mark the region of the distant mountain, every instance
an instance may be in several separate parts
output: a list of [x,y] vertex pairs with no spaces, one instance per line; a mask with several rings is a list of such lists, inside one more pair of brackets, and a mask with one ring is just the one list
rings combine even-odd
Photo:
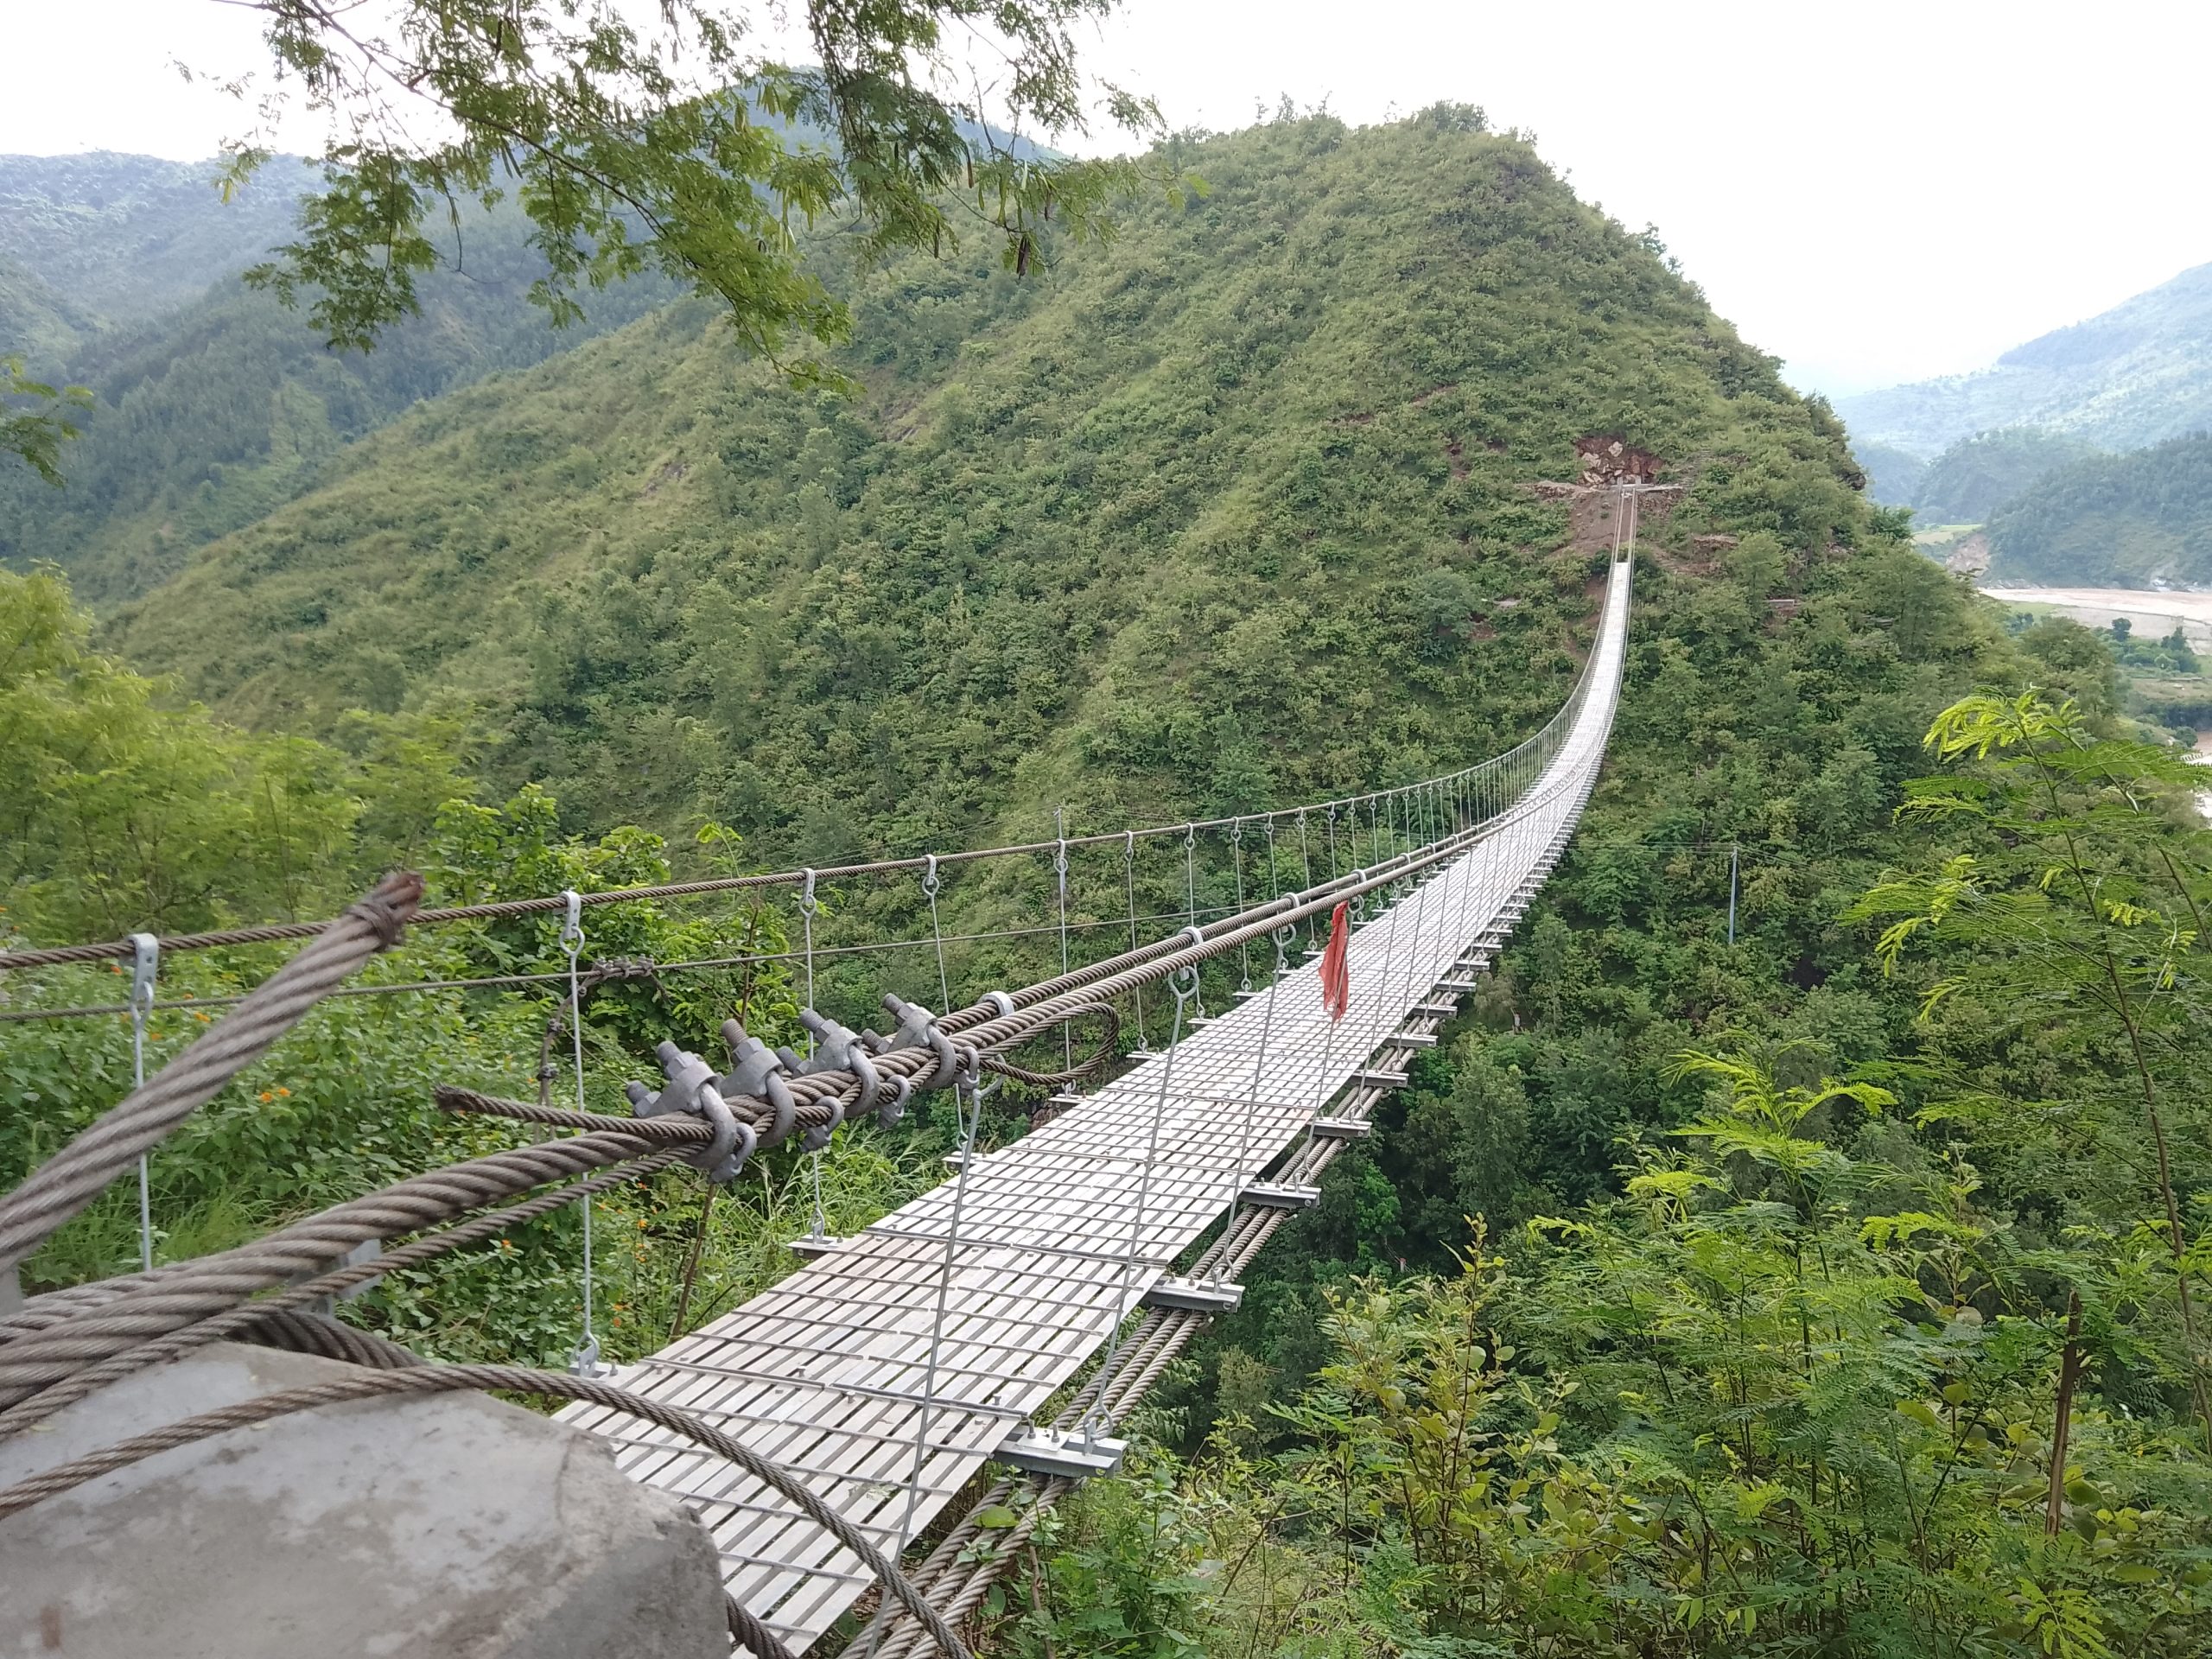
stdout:
[[1868,497],[1885,507],[1915,506],[1920,484],[1929,465],[1924,457],[1887,445],[1855,439],[1852,446],[1855,458],[1866,475]]
[[2212,264],[2190,270],[2088,321],[2052,332],[2008,352],[1991,369],[1838,398],[1835,405],[1857,441],[1931,457],[1960,440],[1998,429],[2031,426],[2064,433],[2102,448],[2130,449],[2212,427]]
[[2076,586],[2212,585],[2212,438],[2200,433],[2121,455],[2095,455],[2050,474],[1992,515],[1986,532],[1993,553],[1989,575],[1995,579]]
[[2014,428],[1981,434],[1954,443],[1926,467],[1920,478],[1912,503],[1924,524],[1984,523],[2006,504],[2063,467],[2102,453],[2094,446],[2073,436],[2032,428]]
[[1932,461],[1887,445],[1854,440],[1853,453],[1868,475],[1869,496],[1885,506],[1912,508],[1922,527],[1982,524],[2004,505],[2050,474],[2075,462],[2104,452],[2075,437],[2033,428],[2012,428],[1980,434],[1955,442]]
[[64,454],[67,488],[54,489],[20,467],[0,470],[0,564],[53,561],[69,571],[79,598],[104,607],[140,594],[175,571],[193,548],[252,522],[313,486],[333,455],[420,401],[563,352],[675,296],[673,283],[650,276],[585,296],[586,323],[557,330],[525,295],[546,270],[514,205],[471,214],[462,228],[463,267],[434,271],[420,283],[421,314],[392,328],[370,354],[330,352],[303,317],[235,279],[290,233],[296,189],[311,180],[303,162],[276,161],[229,207],[213,191],[214,162],[188,168],[149,157],[103,154],[53,158],[0,157],[0,351],[21,351],[40,376],[87,385],[97,398],[84,435]]
[[33,272],[0,255],[0,352],[23,355],[35,372],[47,373],[68,359],[99,326],[98,320],[74,305]]
[[0,156],[0,259],[21,266],[87,318],[122,324],[149,318],[197,299],[212,283],[234,275],[291,237],[296,200],[319,181],[315,168],[296,157],[275,157],[226,205],[216,191],[219,162],[177,163],[148,156],[103,151],[64,156]]

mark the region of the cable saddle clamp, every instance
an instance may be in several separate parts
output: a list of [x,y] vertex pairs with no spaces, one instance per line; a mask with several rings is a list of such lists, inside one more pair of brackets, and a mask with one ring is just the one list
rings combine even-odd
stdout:
[[[810,1008],[799,1011],[798,1020],[815,1037],[814,1054],[803,1060],[787,1050],[779,1052],[786,1066],[797,1075],[813,1075],[833,1071],[851,1073],[858,1082],[859,1093],[850,1110],[857,1115],[874,1111],[880,1127],[888,1128],[899,1122],[912,1089],[899,1079],[887,1090],[863,1035]],[[803,1144],[808,1151],[818,1150],[846,1114],[842,1107],[835,1108],[831,1122],[809,1134]]]
[[766,1101],[773,1115],[769,1128],[759,1134],[759,1145],[770,1148],[781,1144],[794,1127],[797,1105],[784,1077],[783,1066],[777,1055],[757,1039],[748,1035],[740,1022],[734,1019],[724,1021],[720,1029],[732,1057],[731,1069],[715,1080],[716,1090],[725,1098],[749,1097]]
[[656,1047],[666,1084],[658,1092],[634,1080],[626,1084],[626,1092],[637,1118],[684,1115],[703,1119],[714,1129],[714,1137],[703,1149],[687,1154],[687,1161],[717,1185],[733,1180],[756,1148],[760,1139],[753,1126],[739,1122],[728,1104],[710,1065],[700,1057],[664,1039]]
[[914,1048],[928,1048],[936,1062],[930,1072],[911,1080],[912,1091],[927,1091],[950,1087],[960,1073],[959,1057],[950,1037],[938,1027],[938,1017],[924,1006],[901,999],[888,992],[881,999],[883,1007],[899,1021],[895,1033],[887,1038],[871,1031],[861,1033],[861,1041],[877,1056]]

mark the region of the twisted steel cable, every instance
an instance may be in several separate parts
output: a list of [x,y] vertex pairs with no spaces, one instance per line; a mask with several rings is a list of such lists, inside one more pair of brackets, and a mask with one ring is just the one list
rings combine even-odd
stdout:
[[[340,1294],[388,1273],[419,1265],[621,1185],[647,1178],[682,1162],[682,1152],[669,1151],[427,1235],[361,1263],[352,1263],[193,1323],[165,1337],[139,1344],[75,1371],[0,1413],[0,1438],[20,1432],[111,1382],[232,1335],[270,1345],[293,1347],[294,1343],[273,1341],[272,1333],[291,1330],[286,1320],[306,1303]],[[296,1349],[364,1364],[376,1362],[323,1346]],[[334,1320],[320,1320],[343,1333],[369,1335]]]
[[971,1659],[955,1630],[899,1569],[856,1529],[779,1465],[692,1414],[598,1380],[515,1367],[490,1365],[417,1366],[391,1370],[365,1370],[324,1382],[284,1390],[185,1418],[67,1461],[0,1491],[0,1518],[141,1460],[204,1439],[305,1410],[391,1395],[427,1395],[462,1389],[536,1394],[585,1402],[647,1421],[712,1450],[778,1493],[861,1560],[951,1659]]
[[785,1643],[726,1588],[724,1597],[727,1627],[734,1640],[758,1659],[798,1659]]
[[111,1301],[0,1346],[0,1407],[11,1407],[35,1392],[132,1347],[219,1313],[264,1290],[322,1271],[359,1243],[417,1231],[537,1186],[668,1150],[668,1140],[639,1126],[632,1130],[594,1132],[498,1153],[407,1179],[378,1192],[340,1204],[246,1245],[189,1263],[182,1272],[155,1281]]
[[41,1165],[0,1202],[0,1275],[15,1268],[58,1228],[81,1211],[112,1179],[218,1092],[235,1074],[260,1056],[325,994],[373,955],[396,943],[423,896],[422,877],[404,872],[388,878],[153,1077]]
[[106,1303],[141,1286],[175,1277],[191,1265],[188,1261],[165,1264],[149,1272],[137,1272],[38,1294],[28,1299],[18,1313],[0,1321],[0,1344],[23,1334],[46,1328],[89,1308]]

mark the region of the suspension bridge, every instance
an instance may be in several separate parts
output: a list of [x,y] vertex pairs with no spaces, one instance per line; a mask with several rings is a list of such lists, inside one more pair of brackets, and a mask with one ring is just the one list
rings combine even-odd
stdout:
[[[513,976],[564,994],[575,1108],[442,1089],[440,1104],[575,1132],[396,1183],[220,1255],[154,1267],[149,1231],[142,1272],[0,1306],[0,1441],[118,1378],[229,1334],[352,1361],[361,1380],[150,1430],[0,1490],[0,1516],[158,1451],[264,1416],[376,1393],[500,1387],[568,1398],[561,1419],[607,1441],[628,1474],[681,1500],[713,1538],[737,1647],[763,1659],[806,1652],[861,1610],[853,1654],[962,1653],[957,1630],[1058,1496],[1120,1463],[1125,1417],[1198,1329],[1239,1302],[1238,1275],[1287,1218],[1319,1200],[1319,1179],[1459,1007],[1564,850],[1599,772],[1618,699],[1630,612],[1636,493],[1615,493],[1615,551],[1586,658],[1572,695],[1536,734],[1492,760],[1416,785],[1287,812],[821,871],[423,912],[418,884],[396,879],[336,922],[0,954],[0,968],[129,961],[141,1030],[162,951],[306,937],[308,946],[195,1043],[0,1201],[0,1276],[135,1166],[162,1139],[327,995],[380,988],[340,982],[409,924],[544,912],[562,916],[567,975]],[[520,1219],[582,1201],[609,1185],[687,1164],[722,1182],[761,1147],[794,1137],[817,1150],[849,1116],[892,1122],[918,1090],[949,1090],[959,1133],[944,1182],[846,1238],[816,1226],[793,1243],[802,1264],[770,1289],[620,1370],[601,1363],[587,1273],[582,1338],[569,1373],[437,1366],[315,1311],[384,1272],[490,1237]],[[798,890],[810,1052],[770,1051],[732,1024],[727,1063],[664,1047],[660,1086],[632,1085],[632,1118],[586,1110],[581,1037],[584,917],[589,906],[751,884]],[[944,1014],[887,996],[890,1036],[855,1033],[815,1007],[817,892],[830,880],[916,879],[928,904],[940,1007],[951,1001],[937,901],[940,882],[964,860],[1047,856],[1057,880],[1060,976]],[[1222,830],[1230,849],[1326,810],[1326,874],[1251,899],[1236,862],[1236,901],[1201,917],[1192,854],[1199,828]],[[1067,893],[1071,854],[1122,855],[1130,948],[1074,967]],[[1144,941],[1133,871],[1140,837],[1182,841],[1188,902],[1181,929]],[[1087,1093],[1068,1027],[1095,1017],[1143,1019],[1149,990],[1152,1025],[1118,1075]],[[996,1151],[978,1143],[988,1099],[1009,1079],[1056,1089],[1048,1121]],[[1068,1066],[1046,1074],[1012,1063],[1011,1051],[1053,1036]],[[1304,948],[1341,910],[1350,916],[1340,965]],[[1205,1007],[1206,967],[1238,969],[1236,988],[1217,1012]]]

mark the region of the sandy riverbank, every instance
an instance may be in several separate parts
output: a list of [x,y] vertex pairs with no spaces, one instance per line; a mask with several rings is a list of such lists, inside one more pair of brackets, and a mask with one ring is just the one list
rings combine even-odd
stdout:
[[2138,636],[2164,637],[2178,623],[2193,649],[2212,650],[2212,592],[2101,588],[1984,586],[1982,593],[2001,602],[2049,607],[2091,626],[2108,627],[2113,620],[2126,617]]

